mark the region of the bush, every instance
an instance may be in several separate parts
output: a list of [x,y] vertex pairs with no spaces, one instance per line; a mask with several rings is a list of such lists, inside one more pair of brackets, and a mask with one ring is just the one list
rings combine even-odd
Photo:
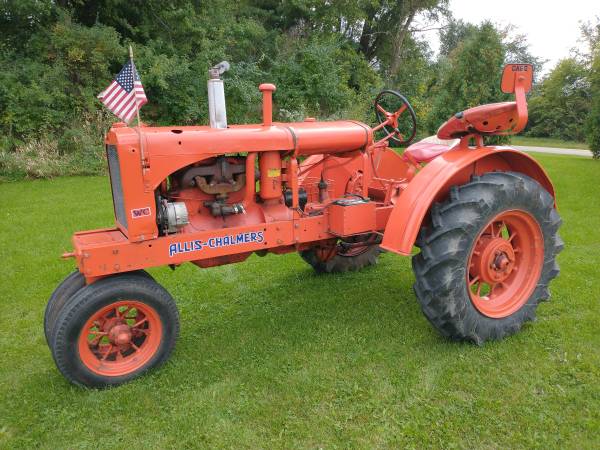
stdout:
[[82,116],[79,121],[73,123],[62,132],[57,134],[49,133],[39,137],[33,136],[27,136],[24,140],[0,141],[0,180],[14,180],[22,178],[49,178],[57,176],[74,175],[98,175],[106,172],[103,138],[104,131],[112,120],[109,113],[104,110],[94,114],[88,112]]
[[529,103],[529,122],[527,130],[527,135],[535,137],[547,137],[580,142],[585,141],[584,124],[589,111],[590,101],[589,82],[587,78],[588,72],[584,64],[572,58],[561,60],[545,79],[535,89]]
[[501,93],[499,87],[505,56],[505,49],[502,42],[502,37],[496,28],[490,23],[484,23],[473,31],[465,41],[461,42],[439,66],[438,80],[433,90],[433,99],[431,111],[427,120],[427,127],[430,133],[434,133],[440,125],[456,113],[477,105],[501,101],[506,99],[506,95]]
[[600,158],[600,50],[598,50],[593,62],[590,74],[591,106],[589,115],[586,122],[586,140],[595,158]]

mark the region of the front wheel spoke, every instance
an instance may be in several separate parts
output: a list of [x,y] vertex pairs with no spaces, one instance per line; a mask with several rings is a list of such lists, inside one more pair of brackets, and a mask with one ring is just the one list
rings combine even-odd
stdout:
[[472,286],[479,281],[480,277],[478,276],[475,277],[471,280],[469,282],[469,286]]
[[98,336],[103,336],[108,335],[108,332],[106,332],[98,330],[90,330],[89,333],[90,334]]
[[509,237],[508,240],[509,243],[513,240],[516,235],[517,237],[517,233],[516,232],[512,232]]
[[[130,310],[131,308],[128,306],[123,306],[115,308],[116,313],[116,317],[120,319],[121,318],[125,318],[127,314]],[[120,310],[120,308],[123,308],[123,310]]]
[[103,338],[106,334],[107,333],[102,333],[104,334],[97,335],[91,340],[89,344],[93,346],[100,345],[100,343]]
[[389,113],[379,104],[377,104],[377,109],[385,115],[387,116]]
[[111,344],[109,344],[107,351],[103,355],[101,359],[103,361],[105,361],[107,358],[112,352],[114,346]]
[[147,318],[143,318],[131,326],[132,329],[138,328],[139,326],[148,320]]

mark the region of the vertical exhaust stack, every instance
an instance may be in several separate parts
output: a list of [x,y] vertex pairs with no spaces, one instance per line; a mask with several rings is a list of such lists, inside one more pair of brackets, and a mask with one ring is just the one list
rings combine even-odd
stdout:
[[227,61],[223,61],[209,69],[209,77],[207,85],[208,90],[209,112],[210,127],[213,128],[223,129],[227,128],[226,104],[224,90],[224,84],[221,75],[230,69],[230,65]]

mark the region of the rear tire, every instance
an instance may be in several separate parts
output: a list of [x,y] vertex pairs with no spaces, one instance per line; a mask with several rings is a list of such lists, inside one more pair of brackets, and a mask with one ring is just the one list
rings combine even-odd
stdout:
[[494,172],[472,177],[469,183],[451,189],[449,198],[443,203],[433,205],[430,214],[430,223],[422,228],[416,244],[421,250],[412,260],[416,280],[414,289],[425,316],[442,335],[455,340],[466,340],[481,344],[488,340],[499,339],[517,332],[525,322],[534,320],[538,303],[550,297],[548,284],[560,272],[555,258],[564,245],[557,233],[561,220],[555,209],[553,197],[533,179],[520,173],[508,172]]
[[51,350],[56,364],[61,373],[71,382],[78,385],[92,387],[101,387],[118,385],[133,379],[165,362],[173,351],[179,332],[179,319],[176,305],[169,293],[151,278],[135,273],[130,273],[102,279],[81,289],[65,303],[57,317],[51,338]]
[[[368,266],[377,265],[378,257],[382,251],[378,245],[368,245],[350,252],[344,252],[339,242],[334,249],[330,250],[326,248],[315,247],[299,252],[302,259],[312,266],[317,273],[340,273],[360,270]],[[355,241],[359,238],[350,238],[349,241]],[[333,255],[327,253],[331,251]]]

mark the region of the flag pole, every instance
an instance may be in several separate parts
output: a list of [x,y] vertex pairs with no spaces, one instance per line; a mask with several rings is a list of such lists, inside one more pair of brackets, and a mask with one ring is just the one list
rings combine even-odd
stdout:
[[[144,140],[142,139],[140,115],[139,109],[140,110],[136,96],[135,96],[136,106],[137,128],[140,144],[140,155],[141,161],[142,173],[145,174],[146,170],[146,163],[144,147]],[[133,60],[133,50],[131,45],[129,45],[129,56],[133,66],[135,67]],[[133,74],[134,78],[135,81],[135,74]],[[137,69],[134,70],[137,71]]]

